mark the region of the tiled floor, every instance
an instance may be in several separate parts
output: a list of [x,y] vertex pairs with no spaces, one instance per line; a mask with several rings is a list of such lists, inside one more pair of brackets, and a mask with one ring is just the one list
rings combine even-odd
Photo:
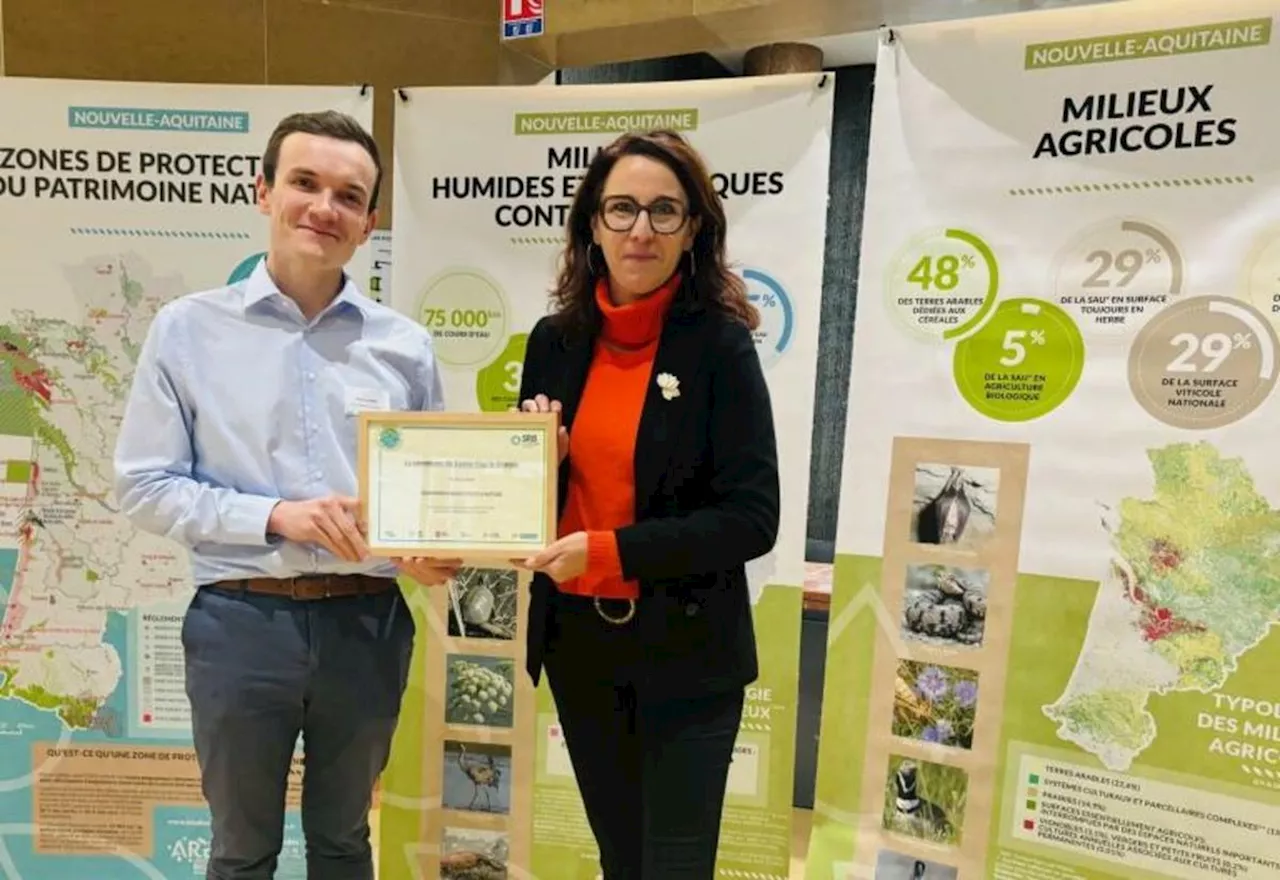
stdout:
[[[803,880],[804,872],[804,858],[807,851],[811,819],[810,811],[796,808],[793,815],[793,839],[790,880]],[[377,840],[377,817],[376,812],[371,818],[374,840]]]

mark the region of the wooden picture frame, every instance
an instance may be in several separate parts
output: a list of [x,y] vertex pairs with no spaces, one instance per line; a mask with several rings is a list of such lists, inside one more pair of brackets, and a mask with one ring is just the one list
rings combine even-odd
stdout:
[[505,563],[538,552],[556,539],[559,455],[557,450],[558,414],[515,412],[485,413],[418,411],[364,411],[359,414],[357,430],[359,499],[368,548],[373,556],[459,558],[469,562]]

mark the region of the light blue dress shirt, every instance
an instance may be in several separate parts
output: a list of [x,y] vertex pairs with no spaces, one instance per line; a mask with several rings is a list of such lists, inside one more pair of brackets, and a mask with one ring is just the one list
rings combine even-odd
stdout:
[[140,529],[171,538],[189,550],[196,584],[252,576],[285,577],[315,573],[363,573],[392,576],[397,569],[385,559],[349,564],[316,545],[302,545],[265,535],[269,513],[279,500],[309,500],[336,494],[356,496],[356,427],[361,409],[442,410],[442,384],[428,331],[418,323],[364,296],[348,277],[339,296],[309,323],[296,304],[277,289],[262,260],[247,279],[229,286],[180,297],[159,309],[142,346],[115,451],[115,491],[123,513]]

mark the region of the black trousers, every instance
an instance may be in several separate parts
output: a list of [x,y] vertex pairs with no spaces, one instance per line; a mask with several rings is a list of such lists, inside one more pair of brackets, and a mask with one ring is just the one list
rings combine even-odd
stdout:
[[559,616],[555,646],[550,645],[544,666],[590,827],[598,844],[603,880],[713,880],[727,778],[746,697],[743,688],[691,699],[654,701],[637,692],[633,674],[643,650],[630,627],[614,627],[576,605]]

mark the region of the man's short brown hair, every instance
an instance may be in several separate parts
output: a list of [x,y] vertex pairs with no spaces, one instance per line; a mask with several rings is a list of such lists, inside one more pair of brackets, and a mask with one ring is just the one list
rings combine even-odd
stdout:
[[373,160],[376,170],[375,182],[370,196],[369,210],[376,208],[383,174],[378,146],[372,135],[351,116],[334,110],[302,112],[289,115],[280,121],[270,136],[262,161],[263,177],[269,186],[274,184],[281,146],[287,136],[294,133],[303,133],[359,143],[369,154]]

